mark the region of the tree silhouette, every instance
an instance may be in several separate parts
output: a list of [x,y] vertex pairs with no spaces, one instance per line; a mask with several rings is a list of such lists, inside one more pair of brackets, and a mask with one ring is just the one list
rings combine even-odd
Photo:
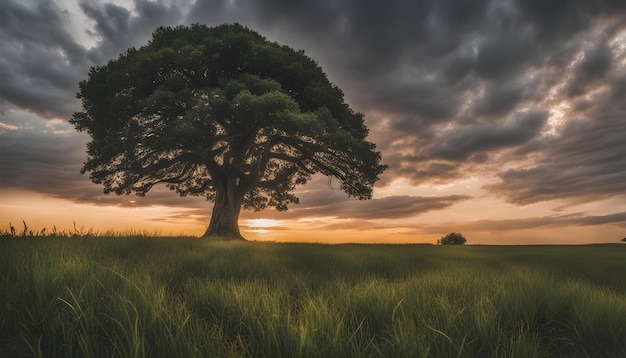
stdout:
[[622,242],[626,243],[626,238],[622,238],[624,239],[621,239],[621,243]]
[[381,155],[366,138],[368,131],[364,124],[362,114],[354,112],[344,101],[341,90],[329,82],[321,68],[302,52],[271,42],[259,34],[238,24],[213,27],[195,24],[190,26],[159,27],[147,45],[138,49],[133,48],[102,66],[91,68],[88,79],[81,82],[77,96],[82,101],[83,111],[75,113],[70,121],[78,131],[86,131],[92,138],[87,147],[88,158],[80,172],[89,172],[92,182],[103,185],[105,193],[145,195],[155,184],[162,183],[182,196],[190,195],[203,196],[214,203],[211,219],[204,236],[215,236],[225,239],[242,239],[237,222],[241,208],[260,210],[267,207],[286,210],[288,204],[299,202],[293,191],[296,185],[306,183],[315,172],[337,178],[347,195],[362,199],[371,199],[373,185],[386,167],[380,164]]
[[436,244],[445,245],[464,245],[467,241],[465,237],[460,233],[453,232],[444,236],[436,242],[438,243]]

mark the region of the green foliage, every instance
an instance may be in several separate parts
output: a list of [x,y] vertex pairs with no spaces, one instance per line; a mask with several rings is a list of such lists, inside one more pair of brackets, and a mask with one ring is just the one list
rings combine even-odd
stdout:
[[464,245],[467,241],[465,237],[460,233],[453,232],[444,236],[436,242],[438,243],[436,244],[447,245]]
[[181,195],[199,195],[216,202],[215,214],[237,216],[240,207],[257,210],[270,207],[285,211],[288,204],[299,201],[293,191],[297,185],[306,183],[314,173],[337,177],[346,194],[362,199],[371,199],[373,185],[386,167],[380,164],[381,157],[374,144],[366,140],[367,133],[362,114],[356,113],[345,103],[341,90],[331,83],[319,66],[302,52],[269,41],[257,33],[237,24],[209,28],[198,24],[190,26],[161,27],[156,30],[151,41],[139,49],[133,48],[102,66],[92,68],[88,79],[81,82],[77,97],[82,100],[83,111],[76,113],[70,121],[78,131],[87,131],[92,139],[87,148],[88,156],[82,172],[89,172],[92,182],[103,185],[106,193],[145,195],[156,184],[163,183]]
[[196,239],[102,238],[44,238],[9,238],[0,240],[0,328],[0,352],[8,356],[70,356],[93,357],[130,356],[143,357],[162,356],[383,357],[511,357],[593,356],[620,357],[626,350],[626,285],[624,253],[614,245],[505,247],[473,246],[443,250],[433,245],[336,245],[240,243],[213,243]]

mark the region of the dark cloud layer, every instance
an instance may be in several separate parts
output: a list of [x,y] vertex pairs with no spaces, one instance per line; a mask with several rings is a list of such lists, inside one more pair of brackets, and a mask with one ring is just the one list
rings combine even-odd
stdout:
[[159,205],[174,207],[187,207],[206,210],[211,206],[202,198],[187,198],[182,201],[178,195],[163,188],[155,190],[145,197],[104,195],[101,187],[93,184],[86,175],[81,176],[80,171],[85,155],[85,148],[88,138],[84,133],[76,133],[69,124],[56,122],[43,123],[31,117],[23,117],[19,124],[26,128],[19,130],[15,129],[1,133],[2,139],[0,143],[0,167],[2,171],[0,178],[0,189],[23,189],[48,195],[57,198],[67,199],[77,203],[108,206],[136,207],[140,206]]
[[543,228],[560,228],[571,227],[596,226],[612,224],[626,229],[626,211],[607,215],[590,215],[587,213],[580,213],[571,215],[536,217],[517,219],[493,220],[484,220],[462,223],[455,223],[449,222],[437,225],[428,229],[434,229],[434,232],[441,232],[450,227],[454,227],[458,230],[469,231],[513,231]]
[[541,145],[540,158],[530,167],[509,170],[499,173],[501,183],[487,187],[513,203],[527,204],[541,201],[559,199],[572,202],[592,201],[626,193],[626,141],[624,137],[626,130],[626,108],[617,113],[596,114],[594,119],[571,120],[561,128],[561,135],[546,138]]
[[30,7],[20,1],[3,1],[0,7],[0,40],[2,44],[0,52],[0,104],[6,104],[25,109],[46,118],[66,117],[76,109],[77,102],[73,98],[78,86],[78,80],[88,68],[86,60],[86,49],[74,41],[64,28],[64,14],[49,1],[36,2]]
[[[369,200],[358,200],[354,198],[349,198],[344,192],[337,188],[334,181],[317,174],[306,186],[299,189],[296,193],[300,200],[299,204],[291,204],[288,211],[270,215],[280,219],[329,218],[367,220],[384,220],[410,218],[424,214],[431,211],[441,210],[470,199],[468,195],[427,196],[395,195]],[[261,218],[269,216],[267,212],[259,212],[257,213],[247,213],[245,217],[254,218]]]
[[88,57],[95,64],[102,64],[112,58],[116,57],[130,47],[139,47],[145,44],[157,26],[171,26],[181,24],[183,17],[182,10],[174,4],[170,4],[163,1],[154,2],[146,0],[135,0],[134,12],[127,8],[112,3],[102,2],[80,1],[80,8],[88,18],[96,23],[91,35],[98,39],[97,46],[90,49]]
[[[126,206],[124,198],[103,199],[99,188],[77,173],[83,159],[85,137],[43,131],[46,124],[25,122],[15,113],[28,112],[45,119],[66,119],[80,107],[74,96],[79,81],[85,78],[90,66],[103,64],[129,47],[145,45],[156,26],[199,22],[214,25],[226,22],[241,22],[274,40],[303,50],[319,62],[355,109],[365,113],[372,140],[377,143],[389,168],[379,185],[383,186],[400,177],[413,184],[443,184],[476,175],[495,178],[485,189],[509,202],[522,205],[553,200],[577,204],[626,194],[626,140],[626,2],[614,0],[478,0],[402,1],[343,0],[303,1],[269,0],[201,1],[135,0],[132,8],[113,1],[34,1],[3,0],[0,6],[0,184],[6,187],[20,187],[83,202],[108,202]],[[295,211],[355,218],[372,218],[376,207],[385,209],[378,217],[400,217],[447,207],[468,198],[460,196],[427,197],[395,196],[364,203],[329,198],[330,203],[316,203],[304,193],[302,208]],[[70,15],[76,18],[79,11],[88,28],[78,35],[70,24]],[[153,201],[175,206],[173,197],[158,192]],[[91,43],[80,42],[87,35]]]
[[347,198],[336,190],[329,193],[328,188],[308,192],[300,195],[301,205],[292,205],[291,210],[291,215],[280,215],[287,217],[291,216],[296,217],[333,217],[345,219],[399,219],[417,216],[430,211],[444,209],[462,201],[470,199],[470,197],[461,195],[437,196],[430,197],[418,196],[392,196],[364,201]]

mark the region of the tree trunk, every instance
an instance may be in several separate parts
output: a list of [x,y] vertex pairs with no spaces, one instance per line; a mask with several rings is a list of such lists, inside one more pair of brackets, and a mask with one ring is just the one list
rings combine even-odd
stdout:
[[202,237],[206,238],[210,237],[216,239],[227,241],[232,240],[245,240],[241,235],[239,229],[238,220],[241,208],[242,198],[238,191],[235,183],[230,182],[225,185],[221,186],[223,189],[218,188],[216,195],[215,202],[212,212],[210,223],[206,231]]

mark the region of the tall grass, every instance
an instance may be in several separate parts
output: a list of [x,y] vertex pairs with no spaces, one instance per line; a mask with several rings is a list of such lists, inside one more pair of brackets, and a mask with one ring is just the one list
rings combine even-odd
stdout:
[[336,245],[240,243],[219,243],[187,238],[111,238],[101,237],[61,237],[29,238],[11,237],[0,240],[0,352],[8,356],[83,357],[203,357],[207,356],[324,357],[334,356],[455,357],[623,357],[626,351],[626,248],[618,245],[503,247],[446,247],[427,245]]
[[103,231],[97,230],[93,228],[86,228],[83,226],[78,226],[74,220],[72,229],[60,229],[55,226],[51,228],[44,227],[40,229],[31,227],[23,220],[21,224],[15,227],[11,221],[8,228],[0,229],[0,238],[46,238],[44,237],[58,238],[62,237],[69,238],[90,238],[94,237],[109,238],[136,238],[141,237],[145,238],[166,237],[191,238],[191,236],[179,235],[175,235],[158,231],[136,230],[129,230],[122,232],[111,229]]

